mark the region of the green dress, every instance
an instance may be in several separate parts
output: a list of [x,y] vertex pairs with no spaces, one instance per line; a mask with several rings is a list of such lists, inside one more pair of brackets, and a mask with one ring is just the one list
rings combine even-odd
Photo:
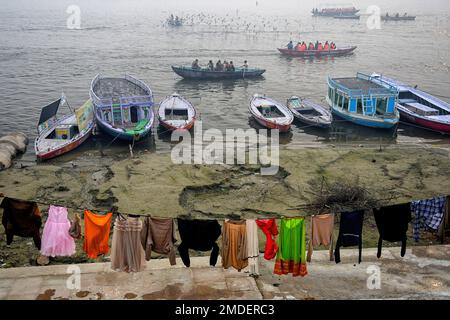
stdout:
[[279,249],[277,255],[274,271],[275,274],[281,275],[291,273],[295,276],[304,276],[307,274],[306,261],[306,239],[305,222],[304,218],[295,218],[289,219],[282,219],[281,222],[279,240]]

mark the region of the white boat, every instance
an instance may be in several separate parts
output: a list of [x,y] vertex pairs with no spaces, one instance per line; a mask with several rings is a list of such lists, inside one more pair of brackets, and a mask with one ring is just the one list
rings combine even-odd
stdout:
[[175,130],[179,129],[184,130],[188,130],[192,128],[196,119],[197,113],[195,107],[187,100],[176,93],[175,93],[165,98],[160,104],[157,115],[160,123],[164,127],[169,130]]
[[255,94],[252,99],[250,103],[249,110],[254,119],[260,124],[265,127],[271,129],[277,129],[281,132],[285,132],[289,131],[289,130],[294,118],[292,112],[284,105],[272,99],[259,94]]
[[324,128],[330,128],[332,121],[332,115],[330,111],[324,107],[313,102],[309,100],[300,98],[296,96],[293,96],[287,100],[287,106],[291,111],[296,119],[309,125]]

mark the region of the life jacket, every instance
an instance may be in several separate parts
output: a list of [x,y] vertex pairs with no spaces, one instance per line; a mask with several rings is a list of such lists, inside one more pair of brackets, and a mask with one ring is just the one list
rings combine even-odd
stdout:
[[307,48],[306,44],[303,44],[300,49],[301,51],[305,51]]
[[324,50],[329,50],[329,46],[327,42],[324,46]]
[[323,49],[323,45],[320,43],[319,42],[318,49],[320,51],[324,50]]
[[314,50],[315,48],[313,44],[311,42],[309,45],[309,50]]

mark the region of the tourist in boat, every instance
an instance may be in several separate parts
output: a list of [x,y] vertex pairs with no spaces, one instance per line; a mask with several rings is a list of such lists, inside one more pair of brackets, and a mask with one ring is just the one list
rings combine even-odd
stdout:
[[318,50],[319,45],[319,41],[316,41],[315,46],[315,50]]
[[310,41],[308,48],[308,50],[314,50],[315,48],[314,44],[311,42]]
[[306,51],[307,50],[307,46],[305,42],[303,40],[303,42],[300,48],[300,51]]
[[334,42],[331,42],[330,48],[331,50],[335,50],[336,48],[336,46]]
[[323,50],[328,51],[330,49],[328,41],[326,41],[324,45]]
[[295,47],[294,50],[296,51],[300,51],[301,44],[302,43],[298,42]]
[[399,17],[399,13],[396,13],[395,17],[398,18]]
[[287,46],[288,51],[289,50],[293,50],[294,46],[293,47],[293,43],[294,42],[290,41]]
[[218,60],[216,64],[215,71],[223,71],[223,63],[222,65],[221,60]]
[[229,71],[234,72],[235,71],[235,67],[234,66],[233,61],[230,61],[229,66]]
[[212,60],[209,60],[208,65],[207,66],[210,71],[214,71],[214,65]]
[[323,46],[321,42],[319,42],[317,49],[319,51],[320,51],[324,50]]
[[229,71],[229,65],[228,61],[224,60],[223,66],[223,70],[225,71]]
[[195,59],[192,64],[192,69],[200,69],[199,62],[199,60],[197,59]]
[[249,66],[248,67],[248,63],[247,60],[245,60],[243,66],[241,67],[245,69],[246,70],[247,70]]

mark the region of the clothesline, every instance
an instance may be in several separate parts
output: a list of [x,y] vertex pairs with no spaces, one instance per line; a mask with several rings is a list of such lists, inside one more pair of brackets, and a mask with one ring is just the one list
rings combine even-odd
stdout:
[[[158,217],[151,214],[136,213],[132,213],[124,211],[119,211],[114,208],[107,210],[97,208],[77,207],[77,206],[61,204],[57,200],[53,201],[47,199],[47,201],[36,199],[27,199],[26,201],[34,202],[38,204],[49,206],[61,206],[70,209],[83,211],[87,209],[95,211],[97,213],[103,213],[105,214],[110,213],[131,216],[161,218],[169,218],[190,217],[190,213],[183,214],[176,217]],[[269,219],[298,218],[303,218],[326,213],[331,213],[324,210],[322,210],[323,212],[315,214],[310,213],[299,216],[287,216],[283,214],[275,212],[268,216],[259,216],[256,218],[263,220]],[[224,221],[230,219],[242,219],[238,214],[232,214],[216,216],[211,214],[210,218],[220,221]],[[301,205],[294,208],[288,208],[287,210],[291,210],[311,209],[320,205],[312,203],[310,204]],[[365,210],[375,209],[371,207],[354,207],[347,210],[338,211],[333,213],[340,213],[348,211]],[[244,211],[254,211],[255,213],[260,212],[265,215],[270,211],[245,208]],[[374,200],[379,202],[384,201],[389,201],[394,199],[398,199],[401,197],[389,197],[391,198],[376,199]],[[0,193],[0,198],[6,198],[5,193]],[[404,203],[389,203],[388,206],[393,205],[402,204]],[[439,195],[433,197],[439,197],[443,196],[447,197],[449,195]],[[410,202],[417,201],[415,200],[411,200]],[[369,218],[366,217],[365,220]],[[416,199],[421,200],[423,199]]]

